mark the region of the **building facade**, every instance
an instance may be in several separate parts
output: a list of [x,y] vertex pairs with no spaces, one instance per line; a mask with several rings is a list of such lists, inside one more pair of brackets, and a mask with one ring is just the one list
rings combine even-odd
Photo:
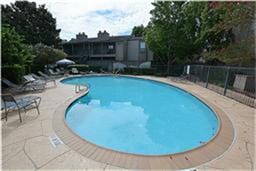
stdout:
[[97,37],[93,38],[88,38],[86,34],[80,33],[76,35],[76,39],[72,39],[69,41],[63,42],[62,44],[64,52],[68,54],[68,58],[75,61],[76,63],[80,63],[87,64],[94,66],[101,66],[108,69],[112,69],[113,63],[118,62],[122,63],[128,66],[139,66],[141,63],[151,61],[153,60],[153,53],[149,49],[142,37],[124,36],[111,36],[105,31],[99,31]]

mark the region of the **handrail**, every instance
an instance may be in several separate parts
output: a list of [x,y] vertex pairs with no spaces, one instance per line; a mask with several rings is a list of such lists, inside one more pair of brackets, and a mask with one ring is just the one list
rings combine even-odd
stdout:
[[117,70],[115,71],[117,72],[113,71],[113,73],[116,77],[117,76],[119,75],[120,69],[119,69]]
[[[84,91],[89,90],[90,86],[89,84],[89,86],[78,84],[76,84],[75,87],[75,92],[78,93],[82,91]],[[85,89],[81,89],[81,85],[83,87],[85,87]]]

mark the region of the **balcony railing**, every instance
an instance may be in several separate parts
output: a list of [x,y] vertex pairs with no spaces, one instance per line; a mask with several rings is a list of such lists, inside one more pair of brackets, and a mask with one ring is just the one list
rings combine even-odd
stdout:
[[102,58],[114,57],[117,55],[115,54],[91,54],[90,57],[104,57]]

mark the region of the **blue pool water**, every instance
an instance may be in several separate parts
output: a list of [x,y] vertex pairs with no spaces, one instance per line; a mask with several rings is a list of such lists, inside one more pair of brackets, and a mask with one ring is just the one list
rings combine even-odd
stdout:
[[218,120],[214,112],[202,102],[195,97],[184,91],[175,87],[159,82],[141,79],[125,77],[98,76],[69,78],[61,82],[68,84],[78,84],[90,85],[90,90],[88,94],[80,98],[69,107],[66,112],[66,122],[71,129],[78,135],[88,141],[97,145],[113,150],[130,153],[148,155],[158,155],[171,154],[186,151],[197,147],[208,141],[216,134],[218,127]]

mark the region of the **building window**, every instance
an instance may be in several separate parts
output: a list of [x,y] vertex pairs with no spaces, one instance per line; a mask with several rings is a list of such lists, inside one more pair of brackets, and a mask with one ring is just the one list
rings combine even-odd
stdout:
[[106,52],[108,53],[106,54],[114,54],[115,52],[115,45],[113,44],[108,44],[107,47],[108,48]]
[[114,45],[108,45],[108,49],[111,50],[115,49],[114,48]]
[[142,42],[141,40],[140,45],[140,52],[145,52],[146,46],[145,42]]

